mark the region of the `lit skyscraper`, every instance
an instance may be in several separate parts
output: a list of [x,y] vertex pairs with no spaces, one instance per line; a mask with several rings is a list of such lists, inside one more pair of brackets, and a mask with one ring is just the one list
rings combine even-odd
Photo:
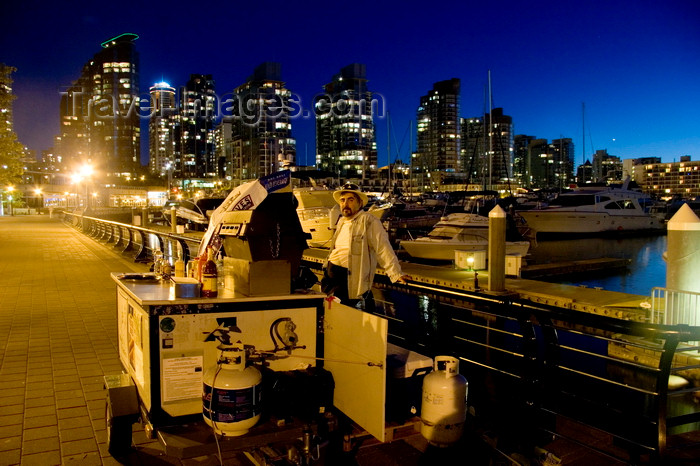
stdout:
[[460,126],[459,111],[460,81],[457,77],[452,79],[435,83],[432,90],[420,99],[420,105],[417,111],[417,142],[414,166],[419,171],[419,178],[424,188],[435,188],[441,178],[447,173],[453,174],[462,169],[459,165],[460,145]]
[[486,188],[491,189],[498,184],[506,182],[513,177],[514,141],[512,118],[503,114],[503,108],[492,108],[491,113],[487,113],[482,117],[465,119],[467,127],[462,129],[463,133],[462,143],[465,149],[462,154],[463,159],[462,163],[468,173],[472,174],[472,180],[482,183]]
[[174,135],[175,121],[177,115],[175,97],[175,89],[165,82],[153,84],[150,90],[149,148],[149,171],[156,176],[170,175],[175,168],[175,140]]
[[216,102],[215,85],[211,75],[192,74],[186,85],[181,88],[179,108],[179,121],[176,128],[177,138],[175,169],[177,176],[181,178],[213,178],[217,176],[217,164],[214,139],[214,126],[216,114]]
[[134,34],[126,33],[101,43],[102,50],[84,65],[80,76],[61,96],[61,133],[57,138],[57,151],[69,170],[74,169],[76,164],[89,162],[107,177],[130,179],[140,174],[139,77],[139,61],[134,42],[139,37]]
[[331,82],[324,86],[325,94],[317,97],[315,102],[316,124],[316,161],[319,169],[328,171],[342,178],[368,180],[377,167],[377,155],[373,108],[373,94],[367,89],[366,68],[364,64],[351,64],[341,69],[340,73],[334,76]]
[[258,178],[296,165],[296,141],[292,136],[292,128],[289,111],[291,94],[281,77],[281,64],[272,62],[265,62],[257,67],[247,81],[234,90],[234,114],[225,119],[231,122],[231,151],[232,161],[226,161],[227,171],[234,180],[246,180]]

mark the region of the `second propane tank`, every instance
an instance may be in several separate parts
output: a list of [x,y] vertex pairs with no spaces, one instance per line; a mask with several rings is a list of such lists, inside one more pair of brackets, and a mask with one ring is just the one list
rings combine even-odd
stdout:
[[437,446],[448,446],[456,442],[461,438],[466,418],[466,404],[468,384],[464,376],[459,374],[459,359],[449,356],[436,356],[434,363],[434,371],[425,376],[423,383],[421,411],[421,434],[430,443]]
[[203,377],[203,414],[205,422],[218,434],[226,436],[238,436],[244,434],[257,423],[261,415],[261,387],[262,377],[260,371],[252,366],[246,367],[245,346],[240,342],[232,344],[222,344],[218,346],[222,353],[217,365],[206,370]]

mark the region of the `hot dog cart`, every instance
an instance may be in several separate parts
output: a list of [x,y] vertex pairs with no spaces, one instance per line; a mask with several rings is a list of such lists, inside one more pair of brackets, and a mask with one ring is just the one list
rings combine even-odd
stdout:
[[[296,439],[316,434],[319,420],[328,419],[332,410],[338,410],[383,442],[385,433],[384,418],[387,320],[328,300],[323,294],[305,289],[292,289],[305,243],[304,234],[294,213],[291,193],[270,193],[255,210],[226,213],[216,229],[228,259],[235,269],[235,286],[221,290],[216,298],[183,297],[176,283],[150,274],[111,274],[116,284],[119,357],[125,372],[104,377],[107,390],[106,420],[109,452],[118,457],[131,447],[131,425],[140,420],[147,434],[159,439],[168,455],[184,458],[213,454],[219,451],[250,448],[275,441]],[[236,345],[262,373],[262,382],[251,392],[262,405],[262,417],[247,433],[230,435],[212,428],[202,419],[207,410],[207,371],[221,366],[224,352]]]

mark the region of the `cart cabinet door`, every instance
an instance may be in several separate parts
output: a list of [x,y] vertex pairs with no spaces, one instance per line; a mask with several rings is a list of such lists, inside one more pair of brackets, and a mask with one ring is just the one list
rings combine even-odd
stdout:
[[332,373],[335,382],[334,397],[334,405],[346,415],[380,441],[385,442],[385,398],[387,339],[388,321],[384,318],[337,303],[326,301],[324,323],[324,367]]

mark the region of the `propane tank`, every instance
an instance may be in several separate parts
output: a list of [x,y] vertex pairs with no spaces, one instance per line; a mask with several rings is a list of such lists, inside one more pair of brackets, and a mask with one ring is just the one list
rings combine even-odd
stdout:
[[203,414],[204,420],[218,434],[226,436],[238,436],[244,434],[257,423],[261,415],[261,385],[262,377],[260,371],[252,366],[246,367],[246,361],[244,345],[240,342],[232,344],[223,342],[217,347],[221,352],[221,356],[216,366],[211,367],[205,371],[203,378]]
[[441,447],[445,447],[456,442],[461,438],[466,418],[466,401],[468,384],[464,376],[459,374],[459,359],[449,356],[436,356],[434,363],[434,371],[425,376],[423,383],[421,411],[421,434],[430,444]]

